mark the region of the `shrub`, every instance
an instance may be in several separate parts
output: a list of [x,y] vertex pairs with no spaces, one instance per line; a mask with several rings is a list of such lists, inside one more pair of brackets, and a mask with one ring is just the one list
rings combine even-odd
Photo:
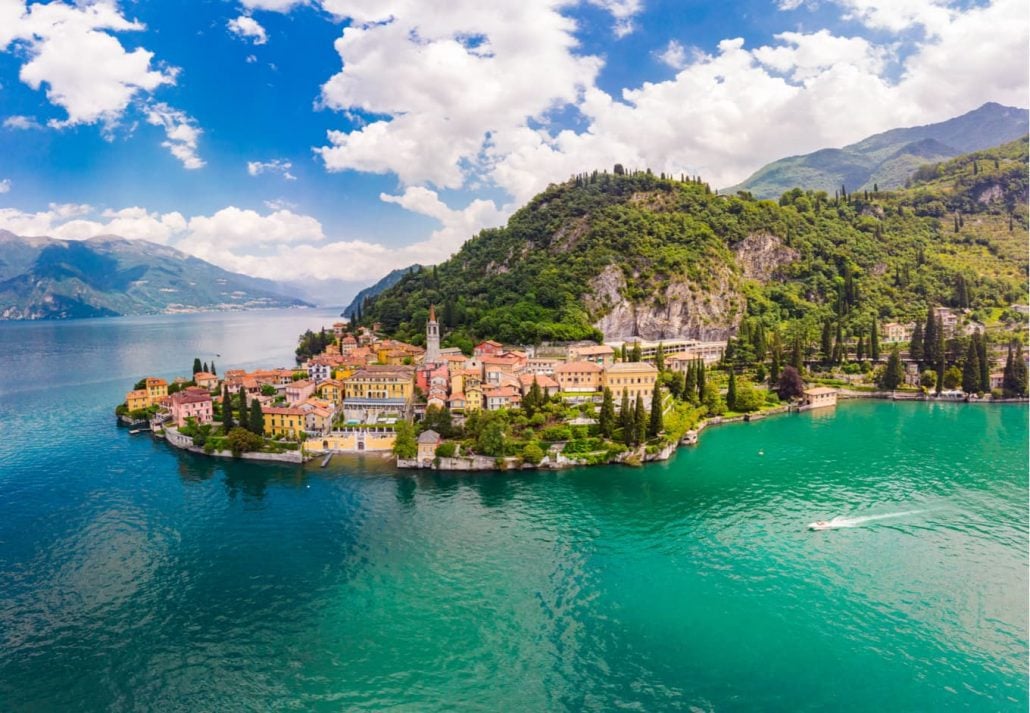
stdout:
[[535,465],[540,463],[543,459],[545,454],[542,448],[535,442],[530,441],[522,450],[522,457],[525,461]]
[[556,425],[544,429],[541,433],[541,439],[547,441],[557,441],[570,440],[572,437],[572,431],[568,426]]
[[454,457],[456,450],[456,444],[453,442],[443,442],[436,447],[435,452],[435,456],[439,458],[449,458]]

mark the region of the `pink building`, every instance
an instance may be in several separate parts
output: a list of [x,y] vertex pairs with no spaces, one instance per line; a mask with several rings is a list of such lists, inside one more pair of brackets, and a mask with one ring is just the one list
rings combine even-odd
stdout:
[[193,418],[197,424],[211,423],[213,419],[212,399],[210,395],[196,390],[187,390],[173,394],[170,398],[170,409],[173,421],[179,429],[185,424],[187,418]]
[[316,386],[314,382],[307,380],[298,380],[286,386],[285,393],[287,403],[292,406],[304,401],[311,397],[314,393]]

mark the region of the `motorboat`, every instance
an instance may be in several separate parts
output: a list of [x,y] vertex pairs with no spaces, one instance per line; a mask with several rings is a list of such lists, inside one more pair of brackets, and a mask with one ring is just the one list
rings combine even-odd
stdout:
[[831,529],[834,527],[830,521],[825,521],[821,520],[813,522],[808,525],[808,529],[812,531],[818,531]]

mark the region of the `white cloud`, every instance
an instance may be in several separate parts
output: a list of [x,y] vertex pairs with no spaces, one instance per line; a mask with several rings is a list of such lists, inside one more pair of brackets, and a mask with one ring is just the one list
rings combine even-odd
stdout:
[[266,162],[253,161],[247,162],[247,171],[250,176],[257,176],[266,173],[278,173],[282,175],[284,179],[292,181],[298,178],[291,173],[292,165],[290,161],[282,159],[274,159]]
[[[678,70],[682,69],[689,64],[688,51],[681,43],[673,38],[662,51],[654,53],[659,61],[672,68]],[[697,57],[696,49],[692,54]]]
[[245,8],[253,10],[266,10],[280,12],[287,12],[298,6],[307,4],[307,0],[241,0],[241,3]]
[[2,179],[0,182],[0,194],[8,193],[11,189],[12,185],[12,181],[9,179]]
[[4,128],[15,130],[25,130],[38,129],[42,128],[41,124],[33,117],[21,115],[13,115],[6,118],[3,123]]
[[244,15],[238,17],[230,20],[227,24],[229,31],[241,38],[251,38],[253,45],[264,45],[267,41],[267,34],[265,28],[250,16]]
[[605,10],[611,14],[615,20],[613,30],[616,36],[620,38],[632,33],[635,28],[633,19],[642,9],[642,0],[586,0],[590,4]]
[[199,137],[203,133],[194,120],[183,112],[173,108],[164,103],[154,103],[146,107],[146,119],[149,124],[162,127],[165,132],[166,140],[161,144],[170,151],[174,157],[180,160],[186,169],[193,170],[203,167],[206,163],[198,156],[198,145]]
[[56,126],[102,123],[109,127],[116,123],[136,95],[175,81],[175,70],[155,70],[151,68],[152,53],[142,47],[128,52],[110,32],[139,31],[145,29],[141,23],[127,20],[112,2],[102,0],[93,4],[69,5],[62,2],[36,3],[28,7],[16,0],[4,0],[0,26],[0,50],[6,49],[12,41],[23,47],[28,60],[21,68],[20,79],[33,89],[45,88],[48,100],[66,111],[67,119],[50,122]]

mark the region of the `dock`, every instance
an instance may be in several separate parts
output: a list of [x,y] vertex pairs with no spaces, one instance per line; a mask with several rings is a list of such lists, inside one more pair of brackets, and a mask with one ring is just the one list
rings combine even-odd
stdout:
[[327,467],[333,455],[332,453],[328,453],[321,462],[320,467],[323,468]]

